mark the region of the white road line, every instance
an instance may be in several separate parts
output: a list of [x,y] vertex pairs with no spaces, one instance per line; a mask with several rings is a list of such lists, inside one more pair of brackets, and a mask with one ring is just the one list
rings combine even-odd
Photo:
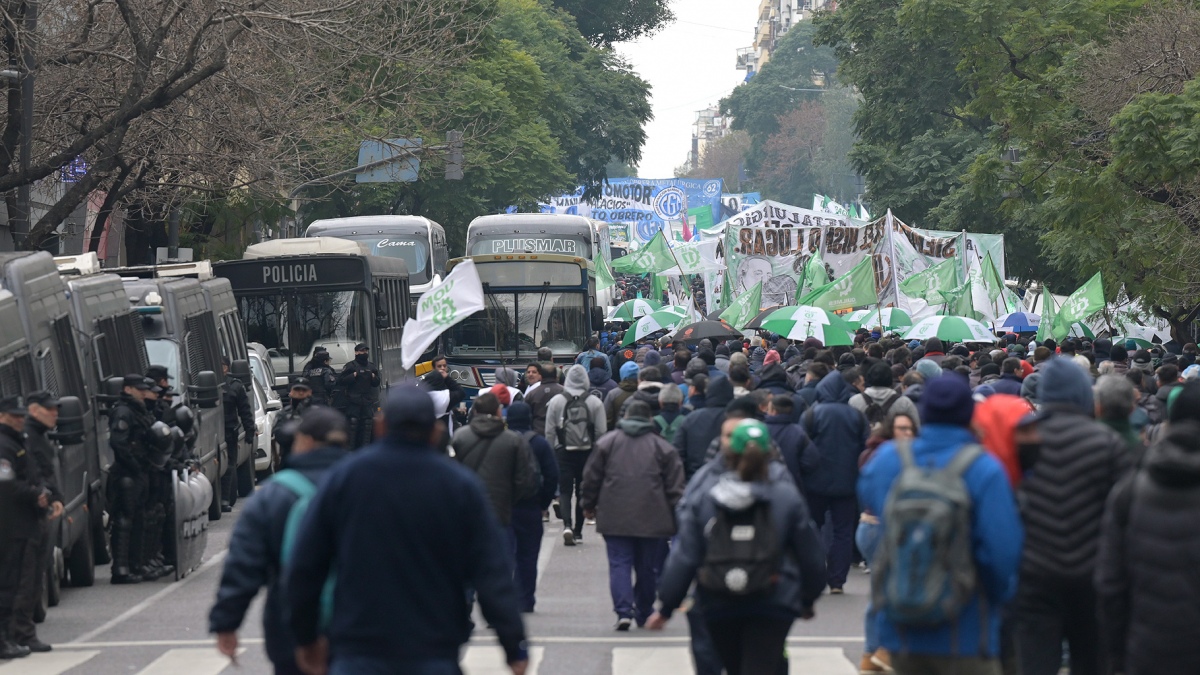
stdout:
[[[468,647],[460,663],[465,675],[508,675],[511,671],[505,662],[505,655],[502,649],[498,647]],[[529,664],[526,675],[536,675],[544,654],[544,647],[530,647],[529,652]]]
[[859,671],[855,665],[849,661],[844,652],[838,648],[806,647],[808,648],[789,649],[789,673],[796,675],[857,675]]
[[98,627],[77,637],[65,644],[72,644],[85,643],[104,633],[127,620],[139,614],[156,603],[163,598],[171,594],[197,578],[205,571],[211,567],[220,563],[226,556],[228,550],[222,550],[182,580],[172,583],[121,614]]
[[[614,644],[643,645],[686,644],[690,643],[690,638],[669,636],[653,637],[619,637],[539,636],[534,635],[527,638],[531,644]],[[792,636],[787,639],[789,645],[817,644],[851,644],[863,642],[863,636]],[[470,640],[470,645],[493,645],[498,643],[494,636],[481,635]]]
[[[55,650],[66,649],[96,649],[119,648],[170,647],[215,646],[215,637],[207,639],[155,640],[133,641],[113,641],[78,643],[55,645]],[[265,640],[261,638],[239,638],[239,644],[247,646],[265,644]]]
[[537,583],[540,585],[543,575],[549,564],[552,555],[556,547],[555,545],[560,538],[560,531],[550,532],[552,528],[546,527],[542,541],[540,545],[539,554],[537,564]]
[[612,653],[612,674],[617,675],[657,675],[665,673],[683,673],[690,672],[693,666],[688,647],[637,647],[635,648],[613,648]]
[[[206,649],[177,649],[169,650],[138,673],[138,675],[217,675],[231,665],[229,658],[219,653],[214,646]],[[245,651],[240,649],[239,654]]]
[[59,675],[88,661],[100,653],[99,651],[79,651],[77,652],[54,652],[39,654],[34,654],[26,658],[10,661],[0,666],[0,674],[7,675]]

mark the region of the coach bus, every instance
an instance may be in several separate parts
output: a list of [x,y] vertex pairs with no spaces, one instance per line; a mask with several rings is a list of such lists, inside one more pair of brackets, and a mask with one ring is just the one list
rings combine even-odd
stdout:
[[424,292],[441,281],[449,255],[445,230],[441,225],[425,217],[405,215],[377,215],[318,220],[310,224],[304,233],[306,237],[334,237],[359,242],[366,246],[370,255],[402,259],[405,263],[409,274],[410,290],[414,304]]
[[242,260],[215,263],[214,274],[229,280],[239,308],[247,341],[260,343],[267,348],[278,386],[285,386],[291,376],[300,375],[318,347],[324,347],[330,354],[332,367],[337,371],[354,359],[355,344],[364,343],[370,348],[370,360],[380,367],[381,387],[404,378],[401,362],[401,333],[412,308],[407,265],[403,258],[372,255],[364,243],[329,237],[270,240],[247,248]]
[[473,396],[480,387],[489,387],[495,383],[494,371],[499,365],[520,368],[537,359],[538,349],[548,346],[556,363],[570,364],[578,353],[586,349],[586,340],[603,322],[604,310],[597,305],[595,271],[591,261],[582,256],[515,253],[478,255],[449,261],[447,273],[467,259],[474,260],[484,291],[486,308],[451,328],[442,337],[442,347],[453,377]]

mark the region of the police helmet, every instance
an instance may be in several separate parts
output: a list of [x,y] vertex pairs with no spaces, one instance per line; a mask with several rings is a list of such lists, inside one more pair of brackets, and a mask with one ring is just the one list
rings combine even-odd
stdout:
[[174,408],[174,424],[185,434],[190,433],[195,423],[195,416],[188,406],[181,405]]
[[148,435],[150,446],[149,459],[156,468],[162,468],[170,457],[174,446],[171,428],[165,422],[157,421],[150,427]]

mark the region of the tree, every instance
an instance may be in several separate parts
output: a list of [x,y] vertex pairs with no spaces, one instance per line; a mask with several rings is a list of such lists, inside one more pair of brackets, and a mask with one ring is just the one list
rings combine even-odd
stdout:
[[582,34],[595,46],[610,46],[615,43],[624,42],[650,35],[675,18],[666,0],[553,0],[553,5],[573,15]]
[[730,192],[740,192],[746,155],[750,149],[751,143],[749,135],[743,131],[735,131],[705,144],[696,168],[680,167],[688,170],[677,173],[677,177],[714,179],[718,178],[722,179],[725,189]]

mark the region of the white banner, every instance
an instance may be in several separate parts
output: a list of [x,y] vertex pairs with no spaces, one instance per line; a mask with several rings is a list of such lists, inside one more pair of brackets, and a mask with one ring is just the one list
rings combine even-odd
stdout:
[[442,282],[423,294],[419,301],[417,317],[405,323],[402,340],[402,365],[407,370],[413,367],[425,350],[446,330],[485,308],[483,288],[473,261],[468,259],[458,265]]

